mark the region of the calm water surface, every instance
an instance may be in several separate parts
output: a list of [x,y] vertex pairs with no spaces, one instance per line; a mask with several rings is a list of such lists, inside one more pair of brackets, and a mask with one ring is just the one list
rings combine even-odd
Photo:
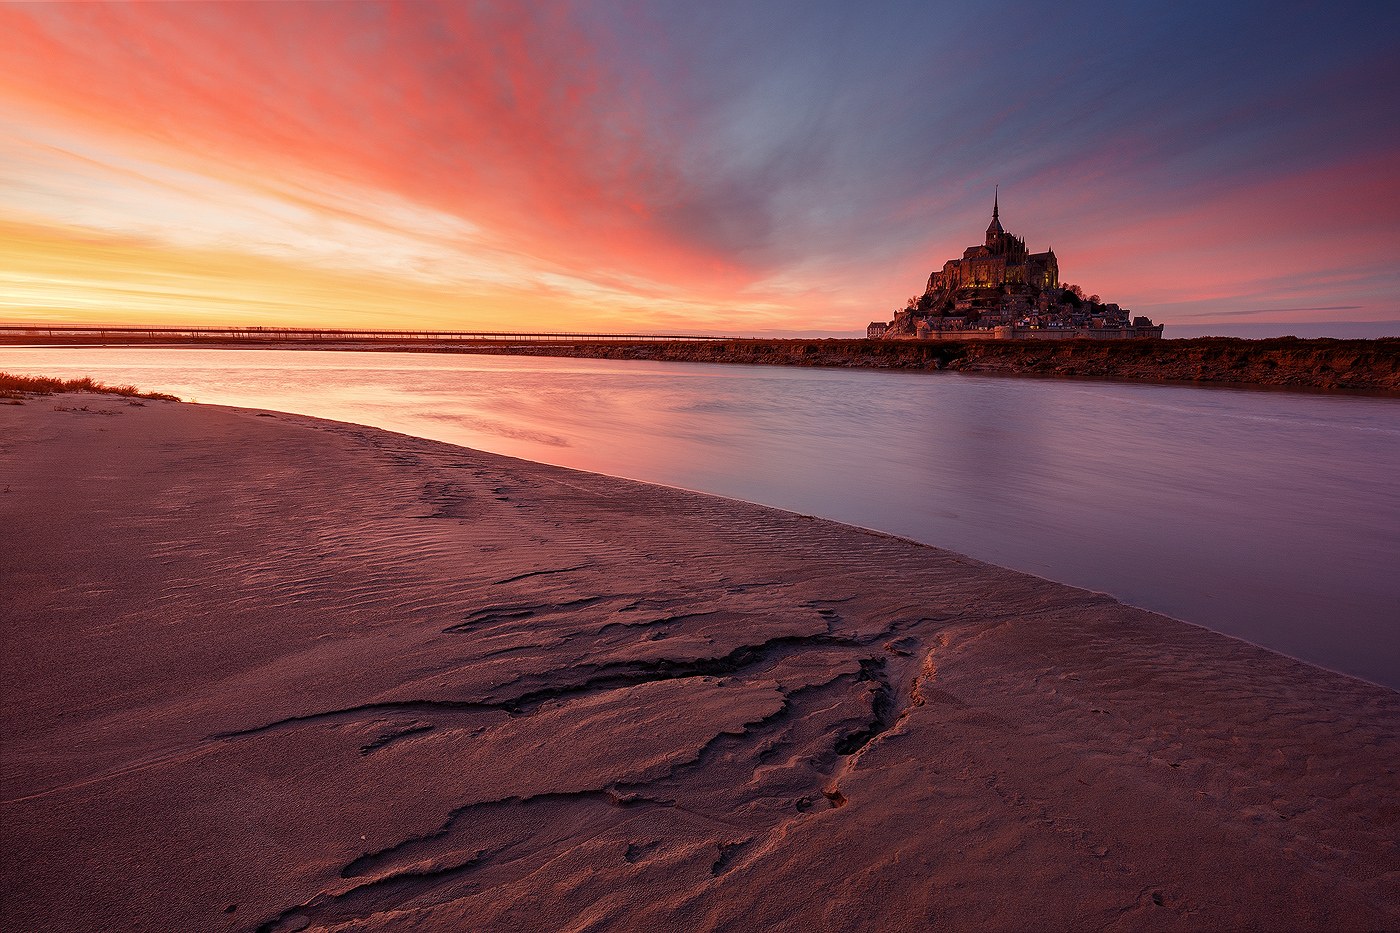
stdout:
[[366,424],[538,461],[714,493],[891,532],[1113,596],[1400,690],[1400,400],[1330,394],[863,371],[453,355],[241,350],[0,348],[0,370],[136,384],[204,402],[268,408]]

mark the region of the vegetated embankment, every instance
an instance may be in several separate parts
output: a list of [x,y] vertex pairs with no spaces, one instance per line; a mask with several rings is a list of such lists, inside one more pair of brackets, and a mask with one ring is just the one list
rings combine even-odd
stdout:
[[1274,339],[1202,338],[1187,340],[994,340],[976,341],[819,339],[599,344],[473,348],[469,352],[668,361],[961,371],[966,372],[1253,384],[1280,386],[1400,391],[1400,338],[1370,340],[1302,339],[1287,337]]
[[174,401],[181,401],[177,396],[156,392],[143,392],[133,385],[113,386],[94,381],[90,376],[67,380],[51,377],[18,375],[0,371],[0,398],[10,403],[20,403],[33,396],[44,396],[56,394],[85,393],[114,394],[122,397]]

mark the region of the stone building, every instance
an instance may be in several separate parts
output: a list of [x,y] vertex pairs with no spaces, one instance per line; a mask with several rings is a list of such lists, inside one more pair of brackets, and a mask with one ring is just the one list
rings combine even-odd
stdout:
[[1034,305],[1032,296],[1059,288],[1059,270],[1054,252],[1030,253],[1022,239],[1005,231],[999,220],[999,196],[994,198],[993,216],[982,245],[967,247],[961,259],[947,260],[942,269],[931,274],[925,292],[927,307],[958,307],[961,311],[973,308],[1000,308],[1004,295],[1028,299],[1014,304]]

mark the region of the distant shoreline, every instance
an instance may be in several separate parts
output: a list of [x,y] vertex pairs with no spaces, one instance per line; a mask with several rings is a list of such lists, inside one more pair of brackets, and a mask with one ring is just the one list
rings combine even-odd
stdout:
[[1400,394],[1400,338],[1348,341],[1328,339],[1301,340],[1286,338],[1253,341],[1234,338],[1198,338],[1190,340],[1052,341],[1016,340],[1000,341],[754,340],[677,344],[538,346],[452,348],[451,352],[570,357],[928,371],[937,370],[984,374],[1126,379],[1136,381],[1202,383],[1308,388],[1369,390]]
[[231,340],[226,338],[134,339],[69,334],[45,339],[0,335],[0,346],[89,347],[179,347],[225,349],[296,349],[468,353],[670,362],[723,363],[919,371],[936,370],[986,374],[1122,379],[1138,381],[1357,390],[1400,393],[1400,337],[1361,340],[1280,338],[1254,339],[1215,337],[1156,340],[997,340],[975,341],[836,339],[695,339],[534,337],[529,339],[446,339],[391,337],[373,339],[331,335],[316,339],[290,339],[271,332]]

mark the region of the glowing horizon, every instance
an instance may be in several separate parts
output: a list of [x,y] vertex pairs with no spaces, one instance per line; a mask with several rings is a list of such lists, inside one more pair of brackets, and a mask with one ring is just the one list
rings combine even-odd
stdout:
[[[1008,43],[968,10],[718,7],[708,16],[687,8],[358,3],[228,3],[4,4],[0,16],[9,67],[0,74],[0,318],[11,322],[181,324],[760,334],[852,334],[891,314],[941,264],[981,238],[994,182],[1001,182],[1003,223],[1035,249],[1055,248],[1064,279],[1166,323],[1385,321],[1399,319],[1400,123],[1385,102],[1400,83],[1388,53],[1397,15],[1358,20],[1293,9],[1244,41],[1221,20],[1251,15],[1205,7],[1142,15],[1105,8],[1039,19],[1040,33]],[[990,64],[974,54],[990,42],[1002,50]]]

